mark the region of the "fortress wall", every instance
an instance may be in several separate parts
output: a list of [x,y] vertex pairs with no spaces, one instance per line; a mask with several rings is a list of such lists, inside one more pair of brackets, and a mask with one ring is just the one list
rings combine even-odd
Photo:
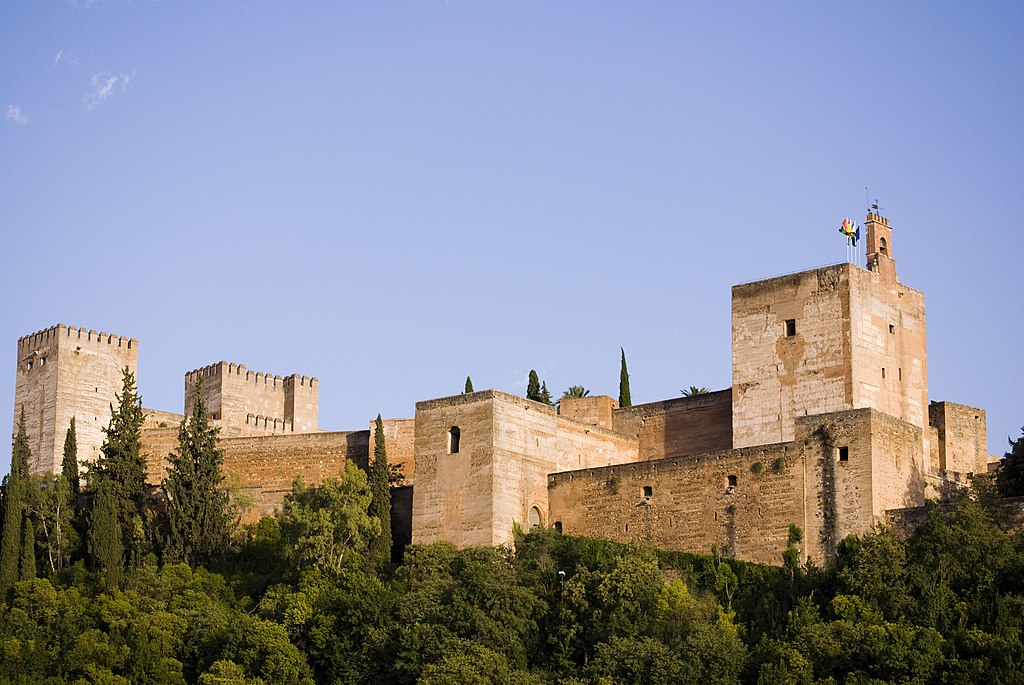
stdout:
[[343,472],[347,459],[358,460],[366,454],[368,431],[349,432],[324,432],[278,436],[225,438],[220,443],[224,453],[223,471],[226,475],[237,473],[244,485],[242,491],[254,498],[254,508],[262,516],[281,508],[285,494],[290,492],[294,478],[299,475],[307,484],[318,485],[327,477],[339,477]]
[[596,397],[573,398],[564,398],[560,400],[558,411],[559,415],[577,421],[601,427],[607,429],[612,429],[614,421],[613,416],[614,410],[618,409],[618,402],[608,396],[594,396]]
[[181,424],[186,415],[176,413],[144,408],[145,417],[145,421],[143,425],[143,430],[154,428],[177,428]]
[[[493,415],[493,400],[496,391],[484,391],[417,403],[414,431],[415,469],[412,534],[413,544],[448,540],[459,546],[496,544],[491,523],[493,514],[493,445],[495,426]],[[450,453],[449,438],[451,427],[458,427],[460,436],[458,452]]]
[[[713,547],[745,560],[777,564],[787,544],[789,523],[800,525],[803,518],[801,478],[801,445],[791,443],[648,461],[550,475],[547,481],[551,523],[566,533],[623,541],[645,540],[664,548],[707,554]],[[729,488],[729,476],[736,476],[736,486]],[[780,465],[778,472],[771,467],[778,461]],[[645,494],[645,487],[651,488],[649,497]]]
[[126,366],[134,374],[137,368],[138,342],[131,338],[61,324],[19,339],[15,399],[15,430],[23,405],[26,413],[26,424],[33,456],[30,467],[33,472],[59,471],[63,454],[63,443],[71,418],[75,416],[79,461],[93,461],[98,457],[103,438],[102,429],[109,425],[110,407],[123,385],[122,371]]
[[[211,417],[222,421],[225,426],[239,427],[245,434],[256,435],[282,434],[294,432],[309,432],[318,430],[318,383],[316,378],[296,375],[285,377],[249,370],[243,365],[223,361],[185,374],[185,413],[191,413],[199,380],[202,380],[203,394]],[[298,415],[299,424],[294,420]]]
[[[850,272],[858,267],[846,263],[736,286],[732,290],[733,403],[733,446],[741,447],[793,440],[793,421],[798,416],[828,413],[851,408],[853,404],[851,374]],[[795,335],[787,335],[786,320],[795,321]]]
[[918,426],[879,412],[872,412],[870,433],[872,454],[872,515],[876,521],[883,516],[887,509],[920,506],[924,504],[925,477],[922,432]]
[[[870,407],[925,429],[928,425],[927,407],[928,399],[925,306],[923,294],[881,274],[855,268],[851,272],[850,306],[852,325],[853,354],[852,359],[853,406]],[[924,451],[920,468],[925,469]]]
[[639,440],[639,460],[650,460],[692,455],[732,448],[732,394],[730,389],[710,393],[617,409],[614,413],[613,430]]
[[933,466],[937,469],[967,473],[986,473],[988,464],[986,415],[983,409],[947,402],[932,402],[928,408],[930,425],[936,430],[937,444],[932,451],[938,454]]
[[[408,419],[382,419],[382,425],[388,462],[390,466],[397,466],[401,471],[404,477],[403,486],[415,486],[415,418]],[[375,421],[370,422],[370,439],[368,445],[368,453],[364,458],[367,465],[372,462],[375,443],[374,439]]]

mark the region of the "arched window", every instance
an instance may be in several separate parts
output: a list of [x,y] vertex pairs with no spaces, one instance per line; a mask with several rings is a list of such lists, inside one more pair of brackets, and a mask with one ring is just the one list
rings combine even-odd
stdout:
[[455,454],[459,452],[460,448],[460,439],[461,435],[460,430],[457,426],[452,426],[448,432],[448,454]]
[[887,243],[885,238],[881,237],[879,241],[879,251],[883,254],[887,253]]
[[528,516],[528,520],[529,528],[537,528],[541,526],[541,513],[538,507],[535,506],[530,509]]

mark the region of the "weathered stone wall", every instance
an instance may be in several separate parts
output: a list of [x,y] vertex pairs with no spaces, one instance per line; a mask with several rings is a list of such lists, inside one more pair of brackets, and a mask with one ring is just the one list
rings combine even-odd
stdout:
[[221,420],[225,426],[235,427],[250,435],[286,434],[294,432],[310,432],[318,430],[318,380],[314,378],[294,374],[286,377],[248,370],[244,365],[222,361],[187,373],[185,377],[185,414],[191,413],[200,381],[202,382],[203,396],[212,419]]
[[[840,411],[853,407],[849,314],[850,272],[858,267],[846,263],[736,286],[732,290],[733,401],[732,419],[734,448],[789,441],[793,439],[793,422],[796,417]],[[795,321],[794,335],[787,335],[786,320]]]
[[869,409],[859,409],[819,416],[801,417],[795,422],[796,440],[785,443],[718,451],[705,454],[552,474],[547,478],[551,523],[566,532],[623,541],[647,540],[665,548],[704,553],[714,547],[744,560],[778,564],[787,544],[789,524],[798,525],[804,533],[802,553],[820,562],[834,554],[837,543],[848,534],[868,532],[892,501],[912,502],[922,487],[913,466],[921,443],[918,428]]
[[[399,467],[403,476],[402,486],[415,486],[415,418],[409,419],[382,419],[386,451],[389,465]],[[370,422],[370,437],[365,464],[371,463],[373,457],[375,421]]]
[[798,443],[788,443],[553,474],[547,477],[551,524],[568,533],[621,541],[646,540],[660,547],[707,554],[713,547],[738,558],[765,563],[778,563],[787,543],[789,523],[799,525],[803,522],[802,449]]
[[853,406],[873,408],[921,428],[923,448],[919,468],[925,469],[928,397],[925,312],[924,295],[919,292],[887,278],[881,273],[855,268],[851,270],[850,311],[851,315]]
[[[495,391],[485,391],[416,403],[414,442],[416,455],[412,534],[413,544],[446,540],[460,546],[495,544],[492,532],[493,498],[493,435],[495,429],[491,402]],[[450,452],[450,430],[457,426],[460,435],[458,452]]]
[[613,429],[613,411],[618,408],[618,402],[609,396],[593,396],[595,397],[572,398],[564,398],[560,400],[558,412],[561,416],[607,429]]
[[[418,403],[415,428],[415,495],[413,503],[413,540],[418,543],[446,539],[459,545],[511,543],[513,522],[529,527],[533,523],[544,525],[548,519],[546,476],[555,471],[637,460],[636,441],[607,430],[557,415],[553,407],[492,390]],[[459,452],[451,452],[449,433],[454,426],[460,430]]]
[[730,390],[720,391],[617,409],[614,413],[613,428],[616,432],[638,439],[640,460],[651,460],[698,454],[729,449],[733,447],[732,428],[732,394]]
[[932,450],[938,456],[934,466],[938,469],[970,474],[987,472],[988,455],[987,450],[987,434],[986,415],[984,409],[948,402],[933,402],[928,406],[929,422],[936,431],[938,446]]
[[61,324],[19,339],[15,391],[15,431],[23,406],[32,454],[31,470],[36,473],[60,470],[65,435],[71,419],[75,416],[79,460],[92,462],[98,457],[103,438],[102,429],[108,426],[110,415],[110,405],[116,402],[116,394],[122,389],[122,372],[126,367],[134,374],[137,368],[138,341],[134,339]]

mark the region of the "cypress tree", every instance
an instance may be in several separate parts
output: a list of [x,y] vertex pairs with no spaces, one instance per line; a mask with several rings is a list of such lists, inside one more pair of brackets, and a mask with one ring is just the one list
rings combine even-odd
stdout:
[[627,407],[631,406],[631,400],[629,382],[629,377],[624,353],[624,349],[620,347],[621,357],[620,379],[619,390],[619,407]]
[[370,542],[369,555],[372,561],[382,567],[390,562],[392,549],[391,512],[391,504],[388,467],[382,419],[379,413],[375,423],[373,460],[370,467],[369,484],[372,497],[369,510],[370,515],[378,519],[380,523],[381,532],[379,536]]
[[70,504],[73,510],[77,508],[77,503],[80,486],[79,469],[77,459],[77,441],[75,417],[72,417],[65,438],[62,465],[62,474],[67,481],[70,489]]
[[24,516],[22,535],[23,546],[21,554],[19,580],[23,581],[35,579],[37,574],[35,548],[35,536],[33,523],[29,516]]
[[529,375],[526,398],[535,401],[541,401],[541,391],[539,378],[535,370],[531,369]]
[[122,532],[118,520],[119,497],[116,483],[111,480],[102,480],[97,487],[90,518],[89,533],[89,552],[95,569],[100,572],[102,584],[110,592],[119,586],[124,569],[124,547],[122,541]]
[[548,405],[552,405],[553,404],[550,393],[546,385],[546,381],[544,381],[541,386],[540,395],[538,401]]
[[201,393],[197,393],[192,415],[183,420],[179,430],[179,449],[168,456],[170,467],[163,488],[167,499],[166,516],[168,533],[165,543],[165,559],[181,560],[193,567],[210,561],[226,548],[229,535],[228,494],[222,487],[224,478],[222,473],[223,453],[218,444],[219,428],[210,427],[208,414]]
[[101,484],[110,483],[108,495],[115,510],[116,525],[120,531],[122,548],[127,553],[132,564],[139,563],[144,552],[145,538],[144,518],[146,506],[146,463],[141,451],[141,427],[144,421],[144,413],[136,390],[134,374],[126,367],[123,371],[123,389],[117,396],[117,408],[111,407],[112,414],[98,458],[89,471],[89,487],[92,495],[97,496]]
[[23,520],[26,510],[26,491],[30,451],[26,429],[24,408],[22,405],[17,433],[13,443],[11,467],[6,489],[4,522],[0,544],[0,600],[11,589],[19,577],[19,565],[22,547]]
[[470,376],[467,376],[465,385],[464,394],[468,394],[474,392],[472,381]]

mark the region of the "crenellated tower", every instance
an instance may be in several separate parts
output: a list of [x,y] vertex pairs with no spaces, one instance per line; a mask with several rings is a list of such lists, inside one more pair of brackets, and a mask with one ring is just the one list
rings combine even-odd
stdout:
[[201,382],[202,394],[211,418],[218,421],[226,428],[236,429],[244,434],[277,434],[318,431],[318,380],[314,377],[293,374],[285,377],[247,369],[245,365],[222,361],[185,374],[185,414],[191,413]]
[[65,435],[71,419],[75,416],[79,461],[95,461],[103,441],[103,430],[109,423],[111,406],[122,387],[122,372],[126,367],[134,374],[137,368],[138,343],[136,339],[60,324],[20,338],[18,342],[14,426],[15,431],[23,408],[32,456],[30,469],[33,473],[58,472],[61,468]]

